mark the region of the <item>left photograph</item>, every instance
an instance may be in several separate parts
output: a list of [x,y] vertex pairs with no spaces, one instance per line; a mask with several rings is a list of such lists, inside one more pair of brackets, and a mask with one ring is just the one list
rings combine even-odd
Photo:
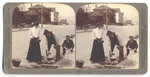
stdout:
[[12,17],[12,68],[36,68],[55,69],[74,69],[75,67],[75,13],[73,9],[69,6],[64,4],[52,3],[25,3],[19,5],[14,9]]

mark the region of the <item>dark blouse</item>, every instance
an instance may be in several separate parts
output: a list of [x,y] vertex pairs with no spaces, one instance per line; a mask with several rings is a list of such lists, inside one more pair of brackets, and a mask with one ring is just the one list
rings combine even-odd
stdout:
[[114,33],[110,36],[109,37],[109,38],[112,44],[118,45],[119,47],[119,41],[115,33]]
[[129,40],[126,45],[127,49],[128,47],[132,49],[136,48],[137,49],[138,48],[138,44],[137,44],[136,40],[131,41]]
[[50,35],[46,35],[47,40],[49,44],[53,44],[56,45],[56,41],[54,36],[52,32],[50,32]]
[[74,44],[72,40],[65,40],[62,45],[63,48],[66,47],[70,49],[70,48],[74,48]]

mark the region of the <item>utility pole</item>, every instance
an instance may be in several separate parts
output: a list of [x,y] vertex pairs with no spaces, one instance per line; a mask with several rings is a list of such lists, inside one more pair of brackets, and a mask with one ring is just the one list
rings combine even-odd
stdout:
[[32,4],[31,2],[31,6],[32,8]]
[[108,22],[107,11],[107,2],[106,5],[106,23],[105,21],[106,25],[106,29],[108,29]]
[[[43,28],[43,7],[41,7],[41,28]],[[42,6],[42,3],[41,4]]]

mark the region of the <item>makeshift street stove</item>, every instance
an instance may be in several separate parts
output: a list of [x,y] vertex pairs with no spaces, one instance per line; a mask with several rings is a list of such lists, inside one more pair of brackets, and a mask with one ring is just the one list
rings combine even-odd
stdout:
[[69,54],[73,53],[71,51],[71,49],[67,49],[66,52],[66,54],[61,57],[60,52],[60,45],[58,45],[54,48],[56,48],[56,55],[53,59],[50,53],[47,52],[49,51],[46,51],[47,61],[49,61],[53,63],[58,61],[63,58],[65,59],[69,59]]
[[[71,53],[71,49],[66,49],[66,54],[62,56],[60,54],[60,49],[61,45],[57,45],[53,47],[56,49],[56,55],[53,59],[50,52],[49,54],[47,50],[46,49],[46,54],[47,60],[45,61],[48,61],[52,63],[54,63],[58,61],[63,58],[65,59],[69,59],[69,54]],[[70,39],[73,40],[73,39],[75,36],[76,35],[71,35],[73,34],[69,35]]]
[[109,52],[110,62],[111,60],[110,64],[115,65],[119,63],[125,59],[124,56],[123,46],[120,46],[116,48],[119,50],[119,56],[117,58],[110,50]]
[[47,60],[45,61],[49,61],[53,63],[56,62],[61,59],[60,52],[60,45],[55,46],[54,47],[56,50],[56,55],[53,59],[50,52],[49,54],[47,50],[46,49],[46,54]]

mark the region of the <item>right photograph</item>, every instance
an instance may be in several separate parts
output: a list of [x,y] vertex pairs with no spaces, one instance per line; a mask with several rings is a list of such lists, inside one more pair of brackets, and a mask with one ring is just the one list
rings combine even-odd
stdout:
[[102,3],[100,4],[88,4],[80,7],[77,12],[76,17],[76,69],[139,69],[139,52],[142,52],[140,51],[139,50],[139,16],[138,12],[134,6],[127,4],[116,4]]

